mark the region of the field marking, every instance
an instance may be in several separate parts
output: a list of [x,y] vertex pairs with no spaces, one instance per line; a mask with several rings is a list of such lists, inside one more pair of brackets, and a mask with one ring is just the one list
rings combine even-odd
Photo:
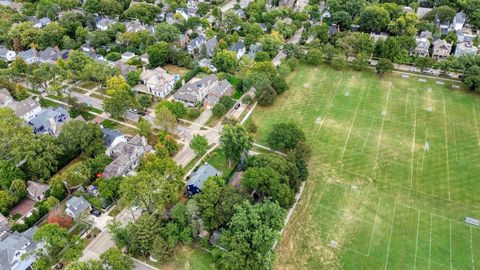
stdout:
[[339,210],[337,210],[327,207],[320,205],[318,205],[319,207],[336,213],[340,215],[342,215],[346,217],[352,218],[363,222],[364,223],[374,226],[374,223],[365,220],[361,218],[356,217],[352,215],[347,214],[343,211]]
[[376,178],[378,163],[378,157],[380,149],[383,132],[386,115],[386,114],[388,107],[389,99],[392,86],[392,84],[393,83],[389,82],[389,87],[386,99],[386,103],[383,112],[384,110],[385,114],[382,118],[381,128],[379,136],[376,154],[374,165],[375,177],[373,178]]
[[375,120],[375,118],[373,118],[367,135],[365,139],[365,141],[362,148],[361,152],[362,154],[365,148],[369,137],[371,133],[372,128]]
[[[360,101],[358,104],[351,124],[350,127],[345,143],[340,157],[341,167],[340,171],[343,169],[344,165],[342,161],[343,161],[344,154],[346,150],[351,134],[360,106],[362,102],[363,94],[365,90],[365,85],[362,89],[360,96]],[[367,89],[367,93],[370,88],[371,82],[370,82]]]
[[474,259],[473,244],[472,227],[473,226],[469,226],[470,234],[470,241],[471,253],[472,265],[472,269],[475,269],[475,261]]
[[421,170],[423,171],[424,166],[424,162],[426,154],[426,150],[425,146],[427,142],[428,130],[428,129],[427,127],[425,134],[424,145],[424,149],[423,153],[422,160]]
[[432,259],[432,234],[433,228],[432,230],[433,224],[433,217],[431,213],[430,214],[430,242],[428,248],[428,268],[429,270],[431,265]]
[[376,222],[378,215],[378,213],[380,205],[380,200],[379,198],[377,208],[373,224],[373,226],[370,239],[369,246],[367,254],[369,255],[370,254],[371,246],[371,245],[373,241],[373,237],[375,229]]
[[419,229],[420,221],[420,211],[418,211],[417,224],[416,241],[415,251],[414,266],[414,270],[416,269],[417,254],[418,248]]
[[[453,222],[461,225],[468,226],[466,223],[453,219],[449,218],[445,216],[440,215],[424,210],[414,207],[413,207],[399,203],[396,204],[400,206],[425,213],[448,221],[451,222]],[[473,227],[476,229],[480,230],[480,228]]]
[[455,160],[458,160],[458,153],[457,146],[456,135],[455,118],[454,113],[453,106],[450,106],[450,113],[452,121],[453,131],[453,135],[455,151]]
[[443,92],[442,93],[443,106],[444,116],[444,129],[445,137],[446,161],[447,179],[448,199],[451,200],[450,183],[450,175],[449,162],[448,143],[448,139],[447,122],[446,105],[446,101]]
[[452,257],[452,227],[451,229],[452,225],[451,221],[450,219],[449,226],[449,236],[450,242],[449,246],[450,252],[450,269],[454,268],[453,267],[452,262],[453,264]]
[[478,142],[479,147],[480,145],[480,131],[478,126],[476,114],[475,105],[476,104],[472,103],[472,107],[473,111],[474,119],[476,130]]
[[417,123],[417,104],[416,100],[417,96],[417,91],[415,91],[414,106],[414,124],[413,129],[412,146],[411,153],[412,151],[411,157],[411,161],[410,180],[410,186],[413,187],[413,178],[414,162],[415,144],[416,129]]
[[[407,110],[409,97],[409,93],[407,92],[406,100],[405,105],[404,115],[404,119],[406,119]],[[416,90],[415,92],[415,98],[416,96]],[[416,101],[415,104],[416,106]]]
[[332,104],[334,99],[337,94],[338,90],[340,87],[343,81],[343,77],[338,83],[338,84],[339,85],[335,86],[335,90],[331,97],[330,98],[326,106],[325,112],[322,117],[321,122],[318,128],[315,133],[313,138],[313,142],[315,142],[318,135],[322,127],[325,120],[327,114]]
[[391,224],[391,228],[390,233],[388,245],[387,252],[385,267],[384,269],[386,270],[388,266],[388,262],[390,249],[392,235],[393,231],[394,221],[395,221],[396,207],[397,205],[395,201],[394,207],[392,220]]

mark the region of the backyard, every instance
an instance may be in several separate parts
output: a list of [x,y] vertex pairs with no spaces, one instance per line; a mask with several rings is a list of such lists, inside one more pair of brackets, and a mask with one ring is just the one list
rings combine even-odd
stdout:
[[480,168],[480,129],[478,125],[480,110],[480,98],[460,90],[453,91],[450,83],[428,79],[424,82],[413,76],[406,78],[394,73],[381,79],[372,72],[340,71],[324,66],[316,68],[301,66],[287,78],[291,89],[279,97],[272,107],[257,107],[252,117],[258,126],[257,142],[266,145],[266,136],[273,124],[282,121],[295,121],[304,131],[313,153],[310,165],[310,175],[301,200],[277,247],[276,269],[428,269],[468,269],[480,267],[480,228],[463,222],[465,217],[480,218],[479,182],[476,176]]

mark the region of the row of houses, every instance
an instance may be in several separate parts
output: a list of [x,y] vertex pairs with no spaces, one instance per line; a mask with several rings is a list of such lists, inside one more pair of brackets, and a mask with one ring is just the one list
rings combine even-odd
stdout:
[[[428,31],[422,31],[416,38],[416,46],[412,53],[421,57],[426,57],[430,56],[430,47],[433,45],[431,56],[435,59],[443,59],[451,55],[452,53],[453,44],[441,39],[437,39],[431,42],[432,38],[432,33]],[[478,51],[478,47],[473,44],[474,40],[476,36],[470,32],[465,31],[457,32],[457,41],[454,53],[456,57],[470,54],[475,55]]]
[[55,64],[59,58],[66,59],[68,56],[69,50],[60,50],[56,48],[49,47],[44,50],[38,50],[34,48],[16,53],[15,51],[8,49],[4,47],[0,47],[0,57],[9,62],[13,61],[17,56],[22,59],[28,64],[39,63],[48,63]]

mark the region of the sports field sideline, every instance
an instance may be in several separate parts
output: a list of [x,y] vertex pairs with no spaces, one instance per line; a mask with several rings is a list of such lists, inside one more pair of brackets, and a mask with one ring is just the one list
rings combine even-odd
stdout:
[[252,117],[259,127],[256,139],[265,144],[265,135],[274,123],[284,120],[294,121],[304,130],[313,151],[309,179],[301,202],[283,235],[277,250],[277,269],[469,269],[480,268],[480,228],[464,223],[465,216],[480,218],[480,182],[477,175],[480,170],[480,100],[478,96],[458,90],[453,91],[449,82],[442,85],[431,79],[421,83],[416,77],[403,78],[399,75],[391,75],[381,79],[373,72],[338,71],[326,66],[316,68],[301,66],[287,78],[291,89],[279,97],[273,107],[257,108]]

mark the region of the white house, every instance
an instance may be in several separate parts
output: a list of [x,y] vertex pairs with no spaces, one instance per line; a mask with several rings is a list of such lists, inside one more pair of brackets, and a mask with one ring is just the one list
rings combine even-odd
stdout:
[[36,243],[33,239],[34,233],[39,229],[35,226],[21,233],[17,232],[14,232],[6,237],[0,241],[0,269],[9,270],[23,270],[32,269],[32,265],[35,261],[36,257],[32,254],[37,247],[42,245]]
[[10,94],[7,89],[4,88],[0,90],[0,107],[7,107],[13,110],[17,116],[28,122],[30,120],[38,114],[42,110],[39,102],[29,97],[26,99],[18,102],[14,100]]
[[107,128],[103,128],[102,130],[104,142],[106,147],[106,155],[111,156],[112,152],[112,149],[117,145],[122,142],[127,142],[127,139],[125,135],[116,130],[109,129]]
[[4,47],[0,47],[0,58],[2,58],[9,62],[14,61],[16,57],[16,53],[12,50],[10,50]]
[[131,59],[135,56],[135,54],[131,52],[126,52],[121,55],[121,59],[124,61],[127,61]]
[[103,18],[97,22],[96,25],[97,29],[104,31],[106,31],[108,28],[108,26],[116,22],[117,21],[112,20],[108,18]]
[[244,44],[243,40],[241,40],[236,43],[232,44],[228,49],[230,51],[231,51],[235,52],[237,59],[239,59],[245,54],[246,50],[246,48]]
[[29,198],[35,201],[41,201],[45,199],[46,197],[46,193],[50,188],[48,184],[45,184],[37,182],[31,181],[27,181],[27,194]]
[[453,19],[450,27],[452,31],[453,30],[458,31],[462,30],[467,18],[466,14],[462,12],[458,12]]
[[176,81],[174,76],[169,74],[168,72],[160,67],[158,67],[152,70],[143,70],[140,76],[140,80],[145,87],[134,87],[134,91],[140,92],[144,92],[159,97],[164,97],[171,93],[174,87]]
[[87,214],[92,208],[89,202],[84,199],[83,196],[78,197],[76,196],[72,196],[66,203],[66,208],[65,210],[66,214],[73,218],[76,218],[83,214]]

